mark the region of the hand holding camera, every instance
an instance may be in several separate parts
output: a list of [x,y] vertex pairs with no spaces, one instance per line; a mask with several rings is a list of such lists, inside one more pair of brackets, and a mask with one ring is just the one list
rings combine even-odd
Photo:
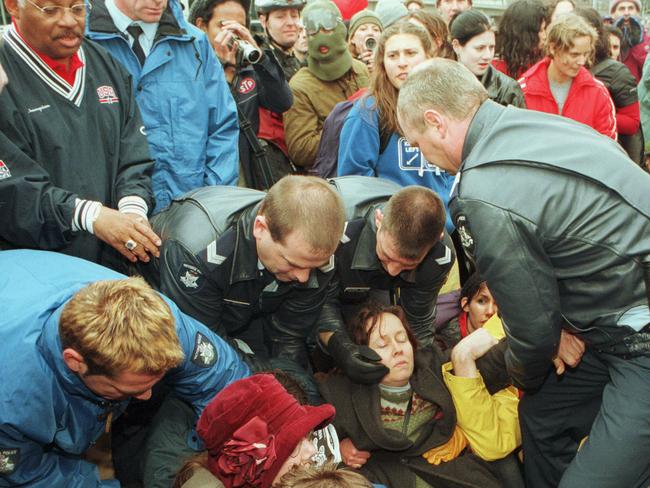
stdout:
[[234,21],[225,20],[221,22],[221,29],[215,38],[215,51],[220,60],[225,67],[235,67],[258,63],[262,57],[262,53],[247,28]]
[[365,63],[371,73],[374,68],[374,61],[377,44],[378,42],[376,37],[369,35],[364,39],[363,44],[364,49],[362,53],[358,56],[358,59]]

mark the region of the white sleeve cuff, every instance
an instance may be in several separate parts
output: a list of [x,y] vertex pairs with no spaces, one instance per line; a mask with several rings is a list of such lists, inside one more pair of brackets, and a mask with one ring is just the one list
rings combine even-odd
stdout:
[[137,196],[126,196],[121,199],[118,203],[118,210],[122,213],[127,213],[136,214],[146,219],[147,219],[148,207],[145,201],[141,197]]
[[93,234],[93,225],[98,217],[102,207],[102,203],[100,202],[89,200],[75,199],[75,207],[72,222],[72,231],[77,232],[83,230]]

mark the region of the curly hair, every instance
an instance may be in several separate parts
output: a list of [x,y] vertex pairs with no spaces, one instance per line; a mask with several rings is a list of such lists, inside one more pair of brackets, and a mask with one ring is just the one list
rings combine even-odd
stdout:
[[505,11],[499,25],[496,43],[496,51],[499,58],[505,62],[509,75],[514,78],[518,78],[525,71],[544,56],[540,43],[539,33],[548,22],[548,10],[540,0],[515,0]]

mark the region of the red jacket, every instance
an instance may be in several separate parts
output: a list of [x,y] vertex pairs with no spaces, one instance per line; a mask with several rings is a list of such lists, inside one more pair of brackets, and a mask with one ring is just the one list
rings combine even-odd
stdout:
[[551,92],[547,72],[551,58],[544,58],[525,72],[519,80],[520,85],[524,94],[527,108],[553,114],[558,114],[590,126],[599,132],[611,138],[617,140],[615,108],[608,91],[602,82],[595,79],[586,68],[582,67],[573,81],[563,108],[563,112],[559,114],[558,106]]

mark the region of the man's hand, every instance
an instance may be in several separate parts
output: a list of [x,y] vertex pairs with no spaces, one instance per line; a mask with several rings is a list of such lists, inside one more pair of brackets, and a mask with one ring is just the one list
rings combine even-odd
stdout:
[[343,462],[349,467],[357,469],[361,468],[367,461],[371,455],[369,451],[361,451],[356,448],[350,438],[344,438],[340,443],[340,450]]
[[557,356],[553,359],[553,363],[556,369],[556,375],[562,375],[565,371],[567,366],[574,368],[578,365],[585,350],[584,342],[576,336],[567,332],[562,329]]
[[478,377],[478,372],[475,361],[483,355],[499,342],[484,328],[480,328],[462,339],[453,349],[451,355],[451,359],[455,376],[464,377]]
[[221,24],[221,29],[215,38],[215,52],[223,65],[227,65],[236,66],[237,41],[233,40],[235,36],[259,49],[249,30],[237,22],[228,20],[224,20]]
[[648,154],[647,156],[646,154],[644,161],[645,165],[645,169],[649,172],[650,172],[650,154]]
[[[153,232],[147,219],[135,214],[123,213],[103,206],[93,226],[94,235],[114,248],[132,262],[141,261],[146,262],[150,260],[149,254],[159,257],[158,246],[162,245],[160,238]],[[126,247],[127,241],[132,241],[136,244],[131,250]]]
[[259,50],[259,47],[255,41],[249,30],[244,26],[240,24],[235,21],[229,20],[224,20],[220,29],[229,31],[233,33],[242,40],[250,44]]
[[1,64],[0,67],[0,92],[2,92],[3,88],[7,85],[8,81],[8,78]]
[[342,331],[336,331],[327,342],[327,351],[333,359],[336,366],[340,367],[351,380],[357,383],[364,384],[377,384],[385,376],[389,373],[389,369],[380,362],[381,358],[377,353],[367,346],[361,346],[353,343],[346,333]]

